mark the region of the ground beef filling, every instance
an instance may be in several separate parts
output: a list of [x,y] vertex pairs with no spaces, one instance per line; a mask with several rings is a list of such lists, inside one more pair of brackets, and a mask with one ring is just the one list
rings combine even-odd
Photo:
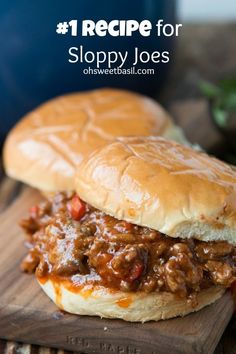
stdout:
[[169,237],[149,228],[139,226],[113,218],[81,201],[76,194],[59,193],[50,201],[46,201],[32,208],[28,219],[22,220],[21,225],[26,232],[27,236],[26,244],[29,250],[27,255],[22,263],[23,270],[27,272],[36,272],[37,277],[56,276],[69,278],[76,284],[93,283],[124,291],[167,291],[175,294],[183,298],[193,298],[202,289],[215,285],[229,287],[236,280],[236,247],[225,242],[204,242],[193,239],[187,240]]

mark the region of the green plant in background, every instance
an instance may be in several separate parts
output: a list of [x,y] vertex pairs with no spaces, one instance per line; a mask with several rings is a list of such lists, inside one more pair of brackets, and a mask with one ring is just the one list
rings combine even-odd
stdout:
[[226,128],[229,122],[233,117],[236,122],[236,79],[226,79],[228,80],[223,80],[217,85],[204,81],[201,81],[199,86],[202,93],[205,97],[209,99],[211,106],[211,112],[216,124],[221,128]]
[[224,136],[225,140],[223,149],[220,157],[232,164],[236,165],[236,79],[227,79],[222,81],[217,85],[205,81],[201,81],[199,85],[200,89],[202,93],[209,101],[209,106],[212,118],[220,133]]

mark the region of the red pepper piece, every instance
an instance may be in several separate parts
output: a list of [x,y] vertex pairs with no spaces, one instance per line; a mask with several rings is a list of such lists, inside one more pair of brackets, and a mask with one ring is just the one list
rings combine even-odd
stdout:
[[67,208],[72,218],[77,221],[79,220],[85,215],[86,209],[85,203],[81,201],[79,197],[76,194],[72,199],[67,205]]
[[37,205],[33,206],[29,209],[29,211],[30,216],[32,219],[36,219],[38,217],[39,211],[39,206]]
[[142,274],[144,270],[144,264],[142,263],[136,263],[131,270],[129,278],[129,281],[132,282],[136,280],[141,277]]

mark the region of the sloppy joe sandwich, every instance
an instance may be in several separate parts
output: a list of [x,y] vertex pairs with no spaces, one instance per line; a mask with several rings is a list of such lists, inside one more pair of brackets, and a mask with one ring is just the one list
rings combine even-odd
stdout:
[[40,106],[23,118],[11,131],[6,141],[4,151],[4,159],[6,171],[8,175],[46,192],[52,192],[60,190],[73,190],[75,167],[82,161],[86,154],[112,140],[119,135],[131,136],[140,135],[160,135],[180,141],[186,141],[180,129],[175,126],[167,112],[157,103],[153,100],[144,96],[127,91],[116,89],[99,89],[93,91],[70,94],[53,99]]
[[226,164],[205,154],[160,137],[123,137],[105,145],[82,161],[78,169],[75,185],[76,192],[62,192],[32,209],[29,218],[20,222],[28,236],[29,251],[21,266],[25,271],[34,272],[41,286],[48,296],[62,309],[71,313],[145,322],[151,320],[157,320],[186,315],[216,301],[232,285],[236,278],[236,173]]

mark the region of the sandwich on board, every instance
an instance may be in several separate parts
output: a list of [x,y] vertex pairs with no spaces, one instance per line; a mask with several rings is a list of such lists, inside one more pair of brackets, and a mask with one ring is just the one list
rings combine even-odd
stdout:
[[[29,218],[20,222],[27,234],[28,254],[21,265],[25,271],[34,272],[39,283],[49,297],[62,309],[71,313],[145,322],[151,320],[157,320],[186,315],[216,301],[236,279],[236,172],[228,165],[203,153],[160,137],[120,137],[102,144],[85,156],[74,170],[76,175],[72,188],[61,190],[56,186],[53,190],[59,190],[37,206],[32,207]],[[46,185],[45,191],[50,191],[35,163],[32,185]],[[49,168],[50,184],[53,179]],[[63,176],[59,182],[63,184]]]

